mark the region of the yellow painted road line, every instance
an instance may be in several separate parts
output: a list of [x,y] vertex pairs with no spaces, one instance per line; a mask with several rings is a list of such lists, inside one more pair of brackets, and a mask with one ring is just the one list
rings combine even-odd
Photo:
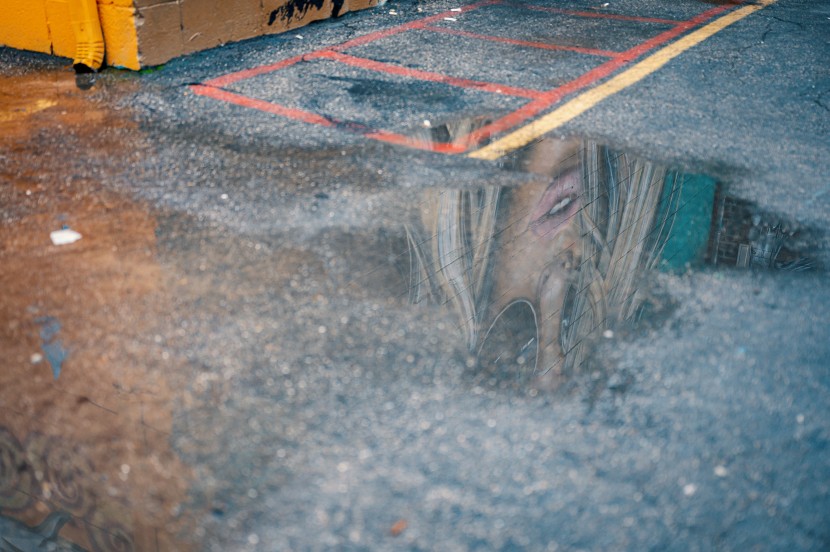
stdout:
[[522,147],[570,121],[612,95],[634,84],[654,72],[685,51],[707,39],[719,31],[753,13],[773,4],[776,0],[759,0],[757,4],[742,7],[723,16],[665,47],[602,84],[581,94],[544,116],[468,155],[473,158],[488,160],[495,160],[506,154]]

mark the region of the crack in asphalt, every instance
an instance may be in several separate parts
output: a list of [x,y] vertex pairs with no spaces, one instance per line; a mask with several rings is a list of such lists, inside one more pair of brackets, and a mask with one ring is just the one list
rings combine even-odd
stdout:
[[[769,20],[774,20],[783,23],[795,26],[801,33],[805,30],[803,24],[799,22],[789,20],[778,16],[766,14],[765,17]],[[774,31],[773,26],[773,21],[768,21],[766,28],[761,37],[761,42],[765,42],[769,34],[770,34]]]
[[816,96],[818,97],[812,99],[813,102],[826,111],[830,112],[830,106],[826,105],[823,100],[824,96],[830,94],[830,88],[818,94],[820,95]]

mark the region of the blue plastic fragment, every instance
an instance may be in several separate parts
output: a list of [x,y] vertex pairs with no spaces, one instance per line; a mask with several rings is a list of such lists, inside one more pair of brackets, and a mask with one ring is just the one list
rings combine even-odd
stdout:
[[42,349],[51,366],[54,379],[57,380],[60,374],[63,362],[68,355],[68,351],[63,346],[60,340],[56,340],[42,345]]
[[57,337],[62,325],[56,318],[51,316],[38,317],[35,322],[41,326],[40,332],[40,336],[43,342],[41,346],[46,358],[50,364],[52,369],[53,377],[57,380],[61,372],[62,364],[68,356],[68,351]]
[[61,325],[57,318],[50,316],[43,316],[35,319],[35,322],[41,326],[40,333],[41,339],[46,342],[50,341],[56,337],[61,328]]

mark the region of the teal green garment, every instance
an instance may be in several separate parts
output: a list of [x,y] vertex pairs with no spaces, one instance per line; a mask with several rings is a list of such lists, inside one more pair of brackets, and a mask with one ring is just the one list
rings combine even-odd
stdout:
[[687,267],[699,264],[704,261],[708,245],[715,198],[716,181],[706,175],[690,175],[669,173],[666,178],[658,221],[667,220],[667,224],[662,233],[660,240],[666,240],[659,266],[663,270],[669,272],[683,272]]

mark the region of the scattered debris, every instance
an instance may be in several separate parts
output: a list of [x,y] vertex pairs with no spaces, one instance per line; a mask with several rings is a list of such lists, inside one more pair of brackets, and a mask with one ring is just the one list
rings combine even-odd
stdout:
[[65,227],[60,230],[54,231],[50,233],[51,242],[55,245],[64,245],[74,243],[82,238],[81,234],[67,227]]
[[453,22],[457,21],[457,19],[453,17],[445,17],[443,18],[445,21],[449,21]]
[[388,11],[389,15],[398,15],[398,12],[394,9],[392,9]]

